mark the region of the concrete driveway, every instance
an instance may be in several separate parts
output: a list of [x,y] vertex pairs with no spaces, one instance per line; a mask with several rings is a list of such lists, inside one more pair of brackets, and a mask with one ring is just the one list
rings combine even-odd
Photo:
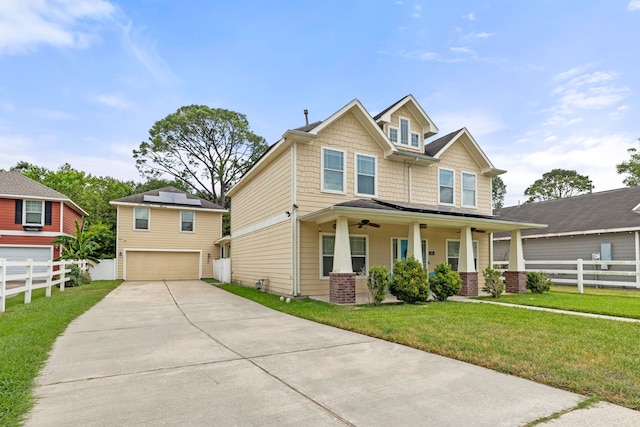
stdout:
[[[306,426],[356,425],[367,426],[517,426],[572,408],[585,398],[578,395],[399,345],[307,321],[279,313],[199,281],[165,282],[125,282],[93,308],[76,320],[57,341],[47,364],[38,380],[37,403],[26,422],[27,426],[152,426],[160,425],[203,426],[253,425]],[[554,421],[553,425],[640,425],[640,413],[604,403],[591,409],[574,410]]]

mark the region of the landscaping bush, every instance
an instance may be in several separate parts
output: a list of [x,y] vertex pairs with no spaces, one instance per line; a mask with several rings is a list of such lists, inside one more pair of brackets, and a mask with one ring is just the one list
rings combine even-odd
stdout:
[[410,303],[427,301],[429,294],[429,284],[427,275],[420,262],[412,257],[404,261],[397,261],[393,268],[393,275],[390,288],[390,292],[398,299]]
[[482,289],[485,292],[489,293],[492,297],[497,298],[505,291],[505,285],[503,281],[502,282],[501,272],[490,267],[487,267],[483,272],[484,281],[485,283]]
[[380,265],[375,265],[370,268],[367,283],[369,294],[369,303],[376,305],[383,301],[384,301],[387,289],[390,283],[389,270],[386,266]]
[[83,271],[76,265],[74,264],[70,266],[70,272],[68,275],[69,279],[70,280],[66,282],[65,286],[73,287],[87,284],[91,283],[91,277],[89,271]]
[[545,292],[550,290],[552,283],[551,279],[546,276],[546,273],[542,272],[532,272],[530,271],[525,273],[527,277],[526,288],[529,289],[533,293],[541,294]]
[[430,283],[431,291],[436,299],[440,301],[445,301],[448,297],[456,295],[459,293],[462,285],[462,280],[458,272],[452,271],[451,265],[447,263],[439,263],[434,270],[435,275],[430,278]]

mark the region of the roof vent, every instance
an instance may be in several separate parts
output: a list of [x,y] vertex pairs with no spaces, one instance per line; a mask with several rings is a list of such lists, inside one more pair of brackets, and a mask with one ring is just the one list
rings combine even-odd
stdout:
[[308,113],[308,109],[304,109],[304,111],[306,126],[310,125],[309,124]]

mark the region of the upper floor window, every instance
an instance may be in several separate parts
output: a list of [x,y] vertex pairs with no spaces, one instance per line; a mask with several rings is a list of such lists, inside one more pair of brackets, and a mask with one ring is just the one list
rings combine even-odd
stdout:
[[26,200],[24,204],[25,208],[24,209],[24,225],[44,225],[44,201],[34,201]]
[[389,137],[390,141],[394,143],[398,143],[398,128],[393,127],[389,127]]
[[181,211],[180,214],[181,221],[180,230],[184,232],[193,232],[194,230],[194,212],[192,211]]
[[462,205],[470,207],[476,207],[476,174],[466,173],[462,172]]
[[417,148],[419,148],[420,142],[420,137],[418,133],[412,132],[411,135],[411,146]]
[[439,169],[439,203],[444,204],[454,204],[454,171],[446,169]]
[[364,195],[376,195],[376,158],[371,156],[357,154],[356,157],[356,166],[357,184],[356,193]]
[[149,230],[149,208],[134,208],[134,230]]
[[322,167],[322,190],[324,191],[344,193],[345,189],[345,175],[344,171],[345,159],[345,153],[341,151],[323,148]]
[[[352,271],[359,274],[367,271],[367,240],[366,236],[349,236],[350,243],[352,267]],[[322,245],[321,252],[322,255],[321,272],[322,277],[328,277],[333,268],[334,251],[335,243],[335,235],[322,235],[321,244]]]
[[400,143],[404,145],[408,145],[409,143],[409,119],[404,118],[400,118]]

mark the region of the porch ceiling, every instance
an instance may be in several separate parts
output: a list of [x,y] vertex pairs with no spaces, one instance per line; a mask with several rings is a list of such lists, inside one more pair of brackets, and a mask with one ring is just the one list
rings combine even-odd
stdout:
[[338,204],[301,216],[300,221],[307,221],[319,224],[335,221],[339,217],[345,217],[350,221],[359,221],[363,219],[385,224],[406,225],[417,222],[431,227],[446,228],[458,228],[469,226],[489,232],[510,231],[528,229],[537,229],[546,227],[546,224],[541,224],[525,222],[510,221],[459,209],[445,209],[433,206],[400,202],[385,201],[374,199],[359,199]]

